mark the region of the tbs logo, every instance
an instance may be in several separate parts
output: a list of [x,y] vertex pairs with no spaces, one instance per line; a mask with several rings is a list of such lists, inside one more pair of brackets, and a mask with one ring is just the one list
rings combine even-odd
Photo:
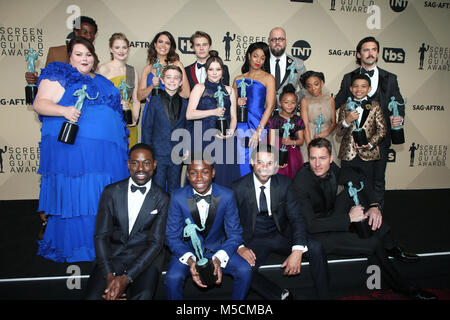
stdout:
[[384,48],[383,51],[383,60],[387,63],[405,63],[405,59],[406,55],[404,50],[400,48]]

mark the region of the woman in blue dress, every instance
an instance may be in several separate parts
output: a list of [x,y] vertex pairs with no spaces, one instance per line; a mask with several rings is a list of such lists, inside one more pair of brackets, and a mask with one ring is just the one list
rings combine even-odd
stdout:
[[[98,60],[93,46],[89,41],[82,38],[73,38],[68,47],[69,64],[57,62],[50,63],[41,73],[38,84],[39,90],[33,105],[42,123],[40,149],[40,165],[38,173],[41,174],[41,182],[38,212],[43,212],[49,217],[43,240],[39,241],[38,255],[59,262],[91,261],[95,259],[94,241],[93,237],[99,200],[104,186],[128,177],[127,160],[127,132],[123,116],[119,90],[105,77],[94,73]],[[64,121],[77,122],[79,128],[74,144],[66,144],[58,141],[59,130]],[[81,112],[74,106],[78,99],[74,94],[86,86],[89,99],[85,99]]]
[[[218,56],[217,51],[212,50],[208,59],[205,65],[207,76],[204,84],[196,84],[192,90],[187,108],[186,117],[189,120],[193,120],[193,132],[191,132],[191,151],[195,152],[202,151],[205,159],[212,158],[214,162],[215,175],[214,180],[215,183],[228,187],[232,182],[240,177],[240,171],[237,162],[236,137],[234,136],[237,121],[236,112],[236,101],[235,90],[230,86],[226,86],[222,84],[223,72],[223,60]],[[227,134],[224,137],[216,128],[216,121],[219,117],[223,117],[227,120],[228,126]],[[222,93],[223,102],[224,108],[218,107],[217,92]]]
[[179,58],[179,56],[176,52],[176,43],[174,38],[170,32],[166,31],[162,31],[155,35],[148,49],[147,56],[148,65],[145,66],[142,72],[142,75],[140,79],[138,93],[138,100],[142,101],[142,100],[146,99],[146,103],[144,109],[141,119],[145,119],[145,115],[147,110],[153,88],[158,86],[164,91],[164,87],[160,80],[156,75],[157,71],[154,65],[157,64],[158,59],[162,69],[169,64],[179,66],[183,73],[183,78],[182,87],[179,95],[184,98],[189,98],[190,90],[189,82],[187,76],[186,76],[184,67]]
[[[238,93],[237,105],[240,106],[246,105],[248,112],[248,121],[245,123],[237,123],[238,151],[241,177],[251,172],[249,160],[253,148],[256,148],[260,141],[267,138],[267,134],[266,125],[272,113],[274,108],[276,92],[275,87],[275,79],[270,73],[270,65],[269,60],[270,56],[268,44],[262,42],[251,43],[247,50],[244,64],[241,69],[243,74],[235,78],[233,86],[234,90]],[[245,81],[247,84],[245,98],[241,98],[241,89],[237,90],[241,81]]]

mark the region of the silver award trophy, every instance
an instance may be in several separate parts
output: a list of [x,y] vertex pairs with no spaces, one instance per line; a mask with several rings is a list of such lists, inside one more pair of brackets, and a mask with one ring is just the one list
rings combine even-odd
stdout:
[[[352,227],[356,232],[360,238],[365,239],[370,237],[373,233],[372,229],[371,228],[368,223],[368,219],[366,218],[362,220],[357,222],[352,222],[351,225]],[[362,181],[360,183],[361,187],[358,189],[356,189],[351,181],[349,181],[348,184],[348,190],[349,196],[353,199],[355,206],[359,206],[360,202],[357,193],[361,191],[364,187],[364,185]]]
[[[393,144],[402,144],[405,142],[404,131],[403,127],[401,126],[391,127],[391,139]],[[396,101],[394,96],[392,96],[391,99],[390,103],[388,104],[388,108],[392,113],[393,117],[398,117],[399,115],[398,106],[403,105]]]
[[217,276],[214,275],[214,266],[212,260],[204,257],[200,239],[199,238],[196,231],[203,231],[206,227],[202,224],[201,228],[196,225],[197,224],[192,223],[190,219],[186,217],[185,221],[186,225],[183,230],[183,236],[186,238],[190,238],[193,247],[197,258],[196,269],[199,274],[201,282],[205,285],[209,287],[214,285],[217,280]]
[[[161,77],[161,71],[163,67],[164,66],[160,63],[160,59],[158,57],[155,64],[153,64],[153,68],[155,68],[156,72],[155,76],[160,79]],[[160,94],[161,93],[161,89],[158,84],[157,86],[154,87],[151,92],[152,96],[155,96]]]
[[[359,123],[358,119],[353,120],[353,124],[355,128],[352,133],[354,140],[358,146],[368,145],[368,141],[366,133],[364,129],[365,128],[359,128]],[[356,110],[356,102],[352,101],[352,97],[349,97],[346,105],[345,110],[347,110],[351,112],[355,110]]]
[[[35,62],[38,58],[39,53],[32,48],[30,48],[28,53],[26,54],[25,55],[25,60],[27,63],[27,71],[33,73],[35,73]],[[27,104],[32,104],[37,93],[37,88],[36,84],[29,84],[25,87],[26,103]]]
[[[122,101],[126,101],[128,104],[128,94],[127,89],[131,89],[135,87],[128,86],[125,81],[122,77],[120,85],[118,87],[119,90],[121,91]],[[126,109],[128,110],[123,110],[123,115],[124,119],[127,124],[132,124],[133,122],[131,109]]]
[[[247,105],[243,105],[238,107],[237,112],[237,121],[241,123],[247,123],[248,119],[248,108],[245,106]],[[242,98],[246,98],[246,88],[252,85],[253,83],[253,79],[250,79],[251,83],[249,84],[245,82],[244,76],[241,80],[241,81],[237,87],[240,91],[240,97]]]
[[[279,166],[284,166],[288,161],[288,150],[287,150],[285,145],[283,144],[279,151]],[[287,120],[286,118],[286,123],[284,123],[282,127],[283,131],[283,138],[288,138],[290,135],[290,130],[294,128],[294,124],[292,123],[291,125],[290,120],[290,118],[288,118]]]
[[[78,126],[76,122],[70,121],[66,121],[62,124],[58,139],[58,141],[68,144],[74,144],[78,130]],[[73,95],[78,97],[78,98],[74,106],[77,109],[81,111],[85,99],[94,100],[98,98],[99,94],[97,91],[97,97],[91,98],[86,91],[87,89],[87,85],[82,85],[82,88],[75,91]]]
[[[230,95],[223,91],[222,92],[222,88],[219,84],[217,87],[217,91],[215,92],[213,97],[217,99],[217,106],[223,109],[225,109],[224,104],[224,97]],[[226,136],[228,128],[228,122],[226,118],[222,116],[223,117],[218,117],[216,121],[216,127],[223,136]]]

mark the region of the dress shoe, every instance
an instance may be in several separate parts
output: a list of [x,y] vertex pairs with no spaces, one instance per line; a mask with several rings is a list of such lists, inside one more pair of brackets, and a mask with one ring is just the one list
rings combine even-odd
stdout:
[[416,300],[436,300],[438,299],[437,296],[430,292],[429,292],[417,287],[411,287],[406,295],[408,298]]
[[387,250],[386,249],[387,254],[392,257],[400,261],[405,262],[417,262],[421,259],[418,255],[406,252],[400,247],[396,246],[391,249]]
[[288,291],[290,290],[284,289],[281,295],[281,300],[294,300],[294,296],[293,296],[292,292]]

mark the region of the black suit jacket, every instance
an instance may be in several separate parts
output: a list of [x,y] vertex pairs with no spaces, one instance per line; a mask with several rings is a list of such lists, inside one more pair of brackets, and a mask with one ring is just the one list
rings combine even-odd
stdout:
[[[198,82],[195,71],[195,64],[198,62],[194,62],[194,63],[185,67],[185,71],[189,81],[190,89],[192,90],[193,88]],[[228,68],[225,64],[224,67],[223,74],[223,78],[222,83],[225,85],[229,85],[230,79]]]
[[96,262],[105,276],[109,273],[121,273],[125,271],[133,280],[157,258],[164,243],[169,197],[162,189],[152,182],[150,191],[148,192],[133,226],[131,233],[129,235],[128,200],[128,190],[129,178],[106,186],[102,193],[97,214],[94,238],[96,254]]
[[[292,245],[302,245],[306,247],[307,243],[305,224],[300,205],[290,187],[292,181],[284,175],[277,174],[271,177],[270,195],[271,205],[271,211],[278,231],[283,235],[292,241]],[[237,203],[240,219],[243,231],[244,244],[249,242],[253,237],[255,229],[256,217],[258,211],[257,202],[253,177],[253,172],[252,172],[232,183],[231,187],[234,192]]]
[[327,209],[325,195],[320,186],[318,178],[310,168],[309,162],[306,162],[294,178],[292,182],[292,189],[302,207],[302,212],[305,219],[308,233],[315,234],[324,232],[341,231],[349,231],[350,224],[349,211],[354,204],[353,199],[349,197],[347,185],[348,181],[352,181],[354,187],[359,189],[361,180],[364,184],[364,189],[358,193],[358,197],[367,210],[367,204],[375,203],[376,201],[372,187],[366,181],[362,174],[351,168],[340,168],[333,162],[329,170],[334,174],[336,181],[336,187],[340,185],[345,187],[336,189],[337,196],[333,206]]
[[[377,90],[371,99],[379,102],[386,120],[387,128],[386,138],[382,142],[388,148],[391,144],[391,137],[390,132],[391,128],[390,113],[388,109],[388,105],[391,97],[394,96],[396,101],[403,104],[404,102],[403,98],[400,92],[396,75],[387,71],[377,67],[379,72],[379,78]],[[343,105],[345,105],[348,97],[352,97],[350,90],[352,76],[360,73],[360,66],[358,68],[349,73],[345,74],[341,82],[341,86],[339,91],[335,98],[336,107],[339,108]],[[399,106],[398,108],[400,116],[405,117],[405,106]]]

